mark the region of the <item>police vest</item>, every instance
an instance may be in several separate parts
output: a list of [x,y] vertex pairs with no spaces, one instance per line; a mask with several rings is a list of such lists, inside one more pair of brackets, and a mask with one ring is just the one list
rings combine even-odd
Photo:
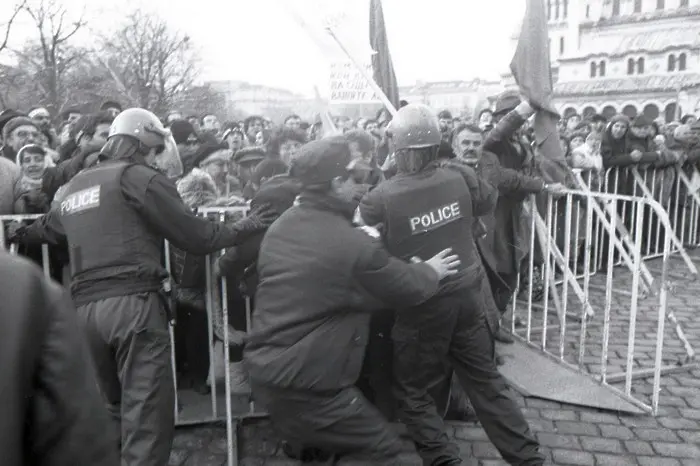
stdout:
[[[388,251],[393,255],[408,261],[412,256],[427,260],[446,248],[452,248],[453,253],[458,255],[461,262],[460,271],[470,268],[478,261],[472,231],[473,220],[471,195],[468,186],[460,173],[446,169],[439,168],[412,175],[395,177],[387,183],[384,200],[386,209],[385,240]],[[463,275],[459,274],[450,282],[460,281]]]
[[58,209],[69,247],[73,297],[77,304],[105,298],[158,290],[167,274],[161,264],[163,245],[162,238],[150,230],[138,212],[128,204],[122,193],[121,180],[126,168],[131,165],[126,162],[107,162],[81,172],[70,181]]

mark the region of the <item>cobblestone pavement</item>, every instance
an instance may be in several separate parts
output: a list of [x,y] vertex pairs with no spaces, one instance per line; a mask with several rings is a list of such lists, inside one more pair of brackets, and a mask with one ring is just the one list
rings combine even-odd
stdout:
[[[618,415],[536,399],[527,399],[516,395],[548,458],[549,464],[564,465],[621,466],[629,465],[652,466],[700,466],[700,369],[685,373],[665,376],[659,416],[655,417],[645,415],[637,416]],[[226,464],[226,431],[221,425],[178,429],[170,462],[170,466],[218,466]],[[247,421],[240,431],[239,438],[241,466],[292,466],[300,463],[286,459],[279,450],[279,444],[265,420]],[[454,439],[460,446],[465,466],[488,466],[505,465],[479,425],[474,423],[450,423],[450,429]],[[407,440],[404,464],[420,466],[420,461]],[[345,460],[342,464],[364,464],[359,460]]]
[[[644,415],[621,415],[515,395],[548,458],[549,464],[565,465],[621,466],[630,465],[653,466],[700,466],[700,368],[662,376],[658,416]],[[226,463],[226,431],[221,425],[178,430],[170,462],[171,466],[218,466]],[[279,450],[279,444],[266,421],[248,421],[239,431],[240,466],[289,466],[299,464],[285,458]],[[693,346],[700,349],[700,282],[674,279],[669,295],[669,308],[675,312]],[[505,465],[479,425],[472,423],[450,423],[450,432],[461,448],[464,464],[470,466]],[[658,302],[650,298],[640,304],[635,356],[636,367],[649,367],[653,362]],[[625,321],[630,302],[622,300],[613,304],[609,361],[610,371],[623,370],[627,330]],[[587,329],[589,344],[584,364],[587,370],[594,373],[600,369],[600,349],[594,343],[601,338],[601,324]],[[673,364],[685,352],[674,336],[669,324],[665,333],[664,364]],[[634,381],[632,394],[647,404],[653,391],[652,378]],[[405,466],[422,465],[410,442],[406,440]],[[615,287],[623,290],[627,278],[616,274]],[[340,464],[357,465],[368,464],[364,461],[347,459]],[[567,348],[579,339],[577,334],[567,335]],[[558,342],[551,341],[554,349]]]

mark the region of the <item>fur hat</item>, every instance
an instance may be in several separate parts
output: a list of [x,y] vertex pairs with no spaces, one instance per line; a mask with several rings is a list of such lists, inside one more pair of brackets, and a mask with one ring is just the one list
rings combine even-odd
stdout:
[[31,119],[25,116],[15,116],[5,123],[3,130],[3,140],[6,141],[10,134],[16,129],[21,126],[32,126],[39,130],[39,129],[35,122]]
[[210,175],[201,169],[195,168],[176,183],[178,192],[186,205],[193,209],[204,206],[213,204],[217,201],[218,195],[216,186]]

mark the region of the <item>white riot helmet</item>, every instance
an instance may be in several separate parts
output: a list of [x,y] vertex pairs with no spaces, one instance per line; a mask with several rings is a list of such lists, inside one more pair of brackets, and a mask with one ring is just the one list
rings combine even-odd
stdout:
[[120,113],[114,120],[110,128],[109,138],[119,135],[125,135],[136,139],[141,144],[144,153],[150,152],[154,148],[156,153],[154,165],[170,178],[177,178],[183,174],[183,167],[175,141],[169,129],[165,128],[159,119],[151,112],[141,108],[130,108]]

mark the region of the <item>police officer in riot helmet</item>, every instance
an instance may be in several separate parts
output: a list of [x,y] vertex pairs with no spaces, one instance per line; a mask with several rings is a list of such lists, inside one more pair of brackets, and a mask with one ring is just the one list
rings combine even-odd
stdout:
[[394,151],[398,174],[366,195],[359,206],[362,219],[368,226],[382,225],[383,239],[390,253],[405,260],[426,259],[448,246],[460,257],[460,272],[443,280],[439,291],[433,298],[414,308],[397,312],[393,331],[394,345],[394,372],[400,419],[407,426],[425,465],[461,465],[458,447],[447,438],[443,421],[428,391],[451,365],[474,407],[476,414],[490,439],[508,463],[520,465],[540,465],[544,460],[538,445],[516,403],[509,395],[507,384],[495,366],[493,341],[485,315],[485,297],[481,291],[485,273],[475,245],[472,231],[474,218],[494,210],[498,192],[466,165],[459,170],[441,167],[437,159],[441,136],[437,117],[427,106],[411,104],[399,110],[387,130]]
[[87,335],[97,371],[100,390],[121,435],[120,443],[122,466],[161,466],[168,463],[174,433],[174,385],[171,373],[167,299],[164,295],[170,290],[168,275],[162,264],[164,238],[180,249],[202,255],[235,245],[247,236],[267,227],[270,218],[254,213],[235,224],[216,223],[197,216],[184,205],[172,180],[182,174],[182,166],[173,137],[155,115],[143,109],[131,108],[120,113],[115,119],[97,165],[81,172],[68,183],[64,199],[57,208],[30,226],[16,229],[12,239],[26,242],[45,241],[51,242],[66,241],[70,252],[71,290],[82,326]]

